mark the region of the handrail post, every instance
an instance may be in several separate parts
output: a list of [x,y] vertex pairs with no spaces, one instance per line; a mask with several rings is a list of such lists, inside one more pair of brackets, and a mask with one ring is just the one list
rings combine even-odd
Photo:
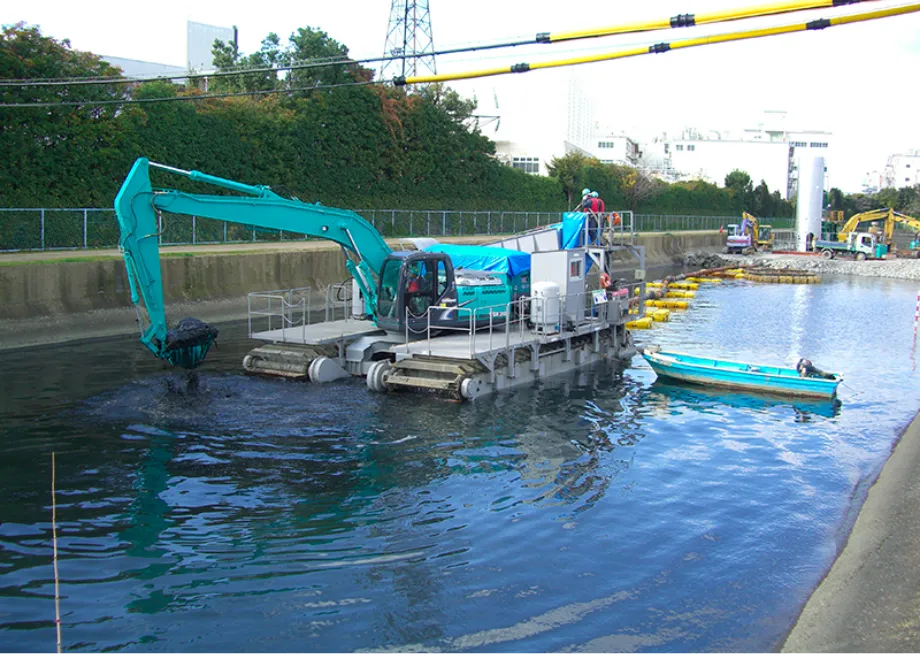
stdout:
[[83,209],[83,249],[87,249],[87,241],[88,243],[87,236],[87,209]]
[[43,252],[45,248],[45,210],[43,207],[40,211],[40,248]]

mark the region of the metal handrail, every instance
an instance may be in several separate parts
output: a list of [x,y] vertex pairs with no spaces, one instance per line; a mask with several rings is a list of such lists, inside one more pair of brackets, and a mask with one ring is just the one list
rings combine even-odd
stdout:
[[[512,327],[518,325],[522,343],[528,315],[534,314],[533,303],[547,302],[546,298],[538,298],[524,296],[505,304],[474,308],[460,307],[456,309],[458,318],[466,314],[470,317],[466,326],[436,326],[436,332],[452,331],[469,334],[469,357],[474,358],[477,350],[476,345],[480,337],[488,337],[490,352],[495,348],[495,333],[500,326],[505,333],[505,349],[510,348]],[[581,307],[576,318],[576,324],[582,325],[594,321],[611,324],[609,312],[610,302],[609,298],[602,303],[594,303],[594,289],[574,294],[560,295],[558,299],[552,299],[560,306],[560,319],[564,319],[566,300],[573,297],[582,298]],[[417,334],[424,333],[428,355],[432,356],[432,330],[431,317],[433,309],[438,311],[441,307],[432,306],[425,311],[426,327],[419,331],[409,328],[410,312],[406,308],[405,341],[407,347],[410,342],[410,333]],[[476,328],[476,316],[489,311],[489,324]],[[504,309],[505,319],[498,324],[494,321],[497,309]],[[537,333],[538,340],[544,344],[552,335]],[[627,285],[627,299],[633,288],[640,284]],[[512,319],[515,307],[517,310],[517,318]],[[530,311],[524,311],[529,303]],[[620,315],[617,320],[623,320]]]
[[[273,330],[273,319],[280,318],[282,334],[281,341],[285,343],[287,339],[286,328],[300,326],[304,328],[310,324],[311,308],[310,296],[312,290],[309,286],[291,289],[262,292],[252,292],[247,295],[248,315],[248,329],[250,337],[254,334],[252,325],[254,316],[268,317],[268,332]],[[253,309],[253,300],[267,300],[267,306],[263,309]],[[299,300],[293,301],[296,294],[302,295]],[[280,305],[277,309],[272,306],[275,301]],[[295,316],[299,309],[299,319]]]

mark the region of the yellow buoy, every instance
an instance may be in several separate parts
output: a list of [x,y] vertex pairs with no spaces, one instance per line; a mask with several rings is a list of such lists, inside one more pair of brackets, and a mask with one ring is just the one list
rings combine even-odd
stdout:
[[665,308],[657,309],[650,314],[652,318],[655,322],[668,322],[670,319],[670,310]]
[[663,300],[646,300],[645,305],[647,307],[675,309],[687,309],[689,305],[689,302],[685,300],[669,299]]
[[648,282],[647,285],[648,288],[658,289],[662,287],[664,283],[660,282]]
[[675,291],[669,291],[665,294],[667,298],[684,298],[691,299],[695,297],[695,291],[683,291],[679,290]]
[[650,329],[652,324],[652,318],[647,316],[633,321],[628,321],[626,324],[627,329]]
[[677,282],[673,282],[669,284],[669,289],[682,290],[691,290],[693,291],[698,290],[700,284],[691,282],[683,282],[679,281]]

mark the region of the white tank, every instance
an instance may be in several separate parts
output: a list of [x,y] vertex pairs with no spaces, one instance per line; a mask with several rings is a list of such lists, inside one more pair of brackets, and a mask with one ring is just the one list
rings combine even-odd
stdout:
[[539,332],[550,333],[560,331],[561,309],[561,299],[560,286],[554,282],[546,281],[532,283],[531,294],[530,318],[534,325],[534,329]]
[[816,240],[821,238],[821,221],[824,185],[824,158],[819,156],[803,155],[799,160],[799,172],[797,198],[796,244],[798,252],[805,252],[809,233]]

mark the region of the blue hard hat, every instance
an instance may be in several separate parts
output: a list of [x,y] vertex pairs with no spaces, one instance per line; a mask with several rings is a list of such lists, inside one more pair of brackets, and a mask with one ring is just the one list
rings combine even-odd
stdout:
[[591,193],[591,197],[595,198],[599,197],[599,196],[598,192],[595,191]]
[[584,190],[583,188],[582,195],[583,197],[589,195],[590,195],[591,192],[590,189],[586,188]]

